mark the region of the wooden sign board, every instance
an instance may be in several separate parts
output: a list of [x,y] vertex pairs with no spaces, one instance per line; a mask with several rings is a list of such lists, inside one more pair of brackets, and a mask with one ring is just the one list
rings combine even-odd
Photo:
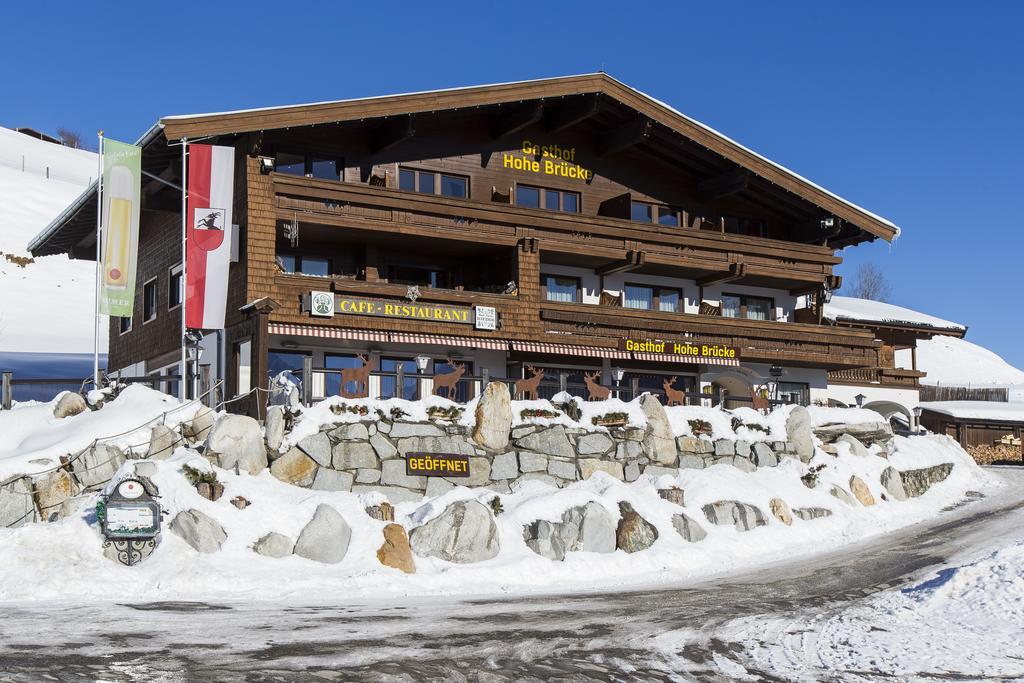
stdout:
[[619,348],[626,351],[645,353],[688,356],[696,359],[705,358],[740,359],[739,348],[720,344],[712,344],[689,340],[675,341],[640,339],[627,338],[620,340]]
[[412,476],[438,476],[450,478],[464,478],[470,476],[469,464],[470,460],[468,455],[459,454],[418,452],[418,453],[406,453],[406,474]]

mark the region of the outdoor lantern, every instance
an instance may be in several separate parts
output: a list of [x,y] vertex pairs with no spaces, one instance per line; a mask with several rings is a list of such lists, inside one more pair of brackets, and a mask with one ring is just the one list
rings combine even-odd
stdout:
[[858,408],[862,408],[867,397],[862,394],[857,394],[854,399]]
[[624,370],[619,367],[614,367],[611,371],[613,379],[616,383],[621,382],[624,376]]
[[777,381],[783,374],[783,368],[777,364],[773,364],[769,370],[769,374]]
[[833,297],[833,293],[831,289],[825,289],[823,293],[823,299],[826,304],[830,303]]
[[921,426],[920,420],[923,412],[922,406],[915,406],[912,410],[915,422],[914,429],[916,433],[925,433]]
[[415,356],[415,362],[419,372],[421,373],[425,372],[431,358],[423,355]]

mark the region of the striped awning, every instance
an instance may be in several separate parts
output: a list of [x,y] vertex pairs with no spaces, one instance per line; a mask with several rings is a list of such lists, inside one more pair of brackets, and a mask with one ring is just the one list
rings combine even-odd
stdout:
[[633,358],[637,360],[660,362],[664,362],[729,366],[739,366],[741,362],[737,359],[729,359],[713,357],[699,357],[669,354],[662,354],[638,352],[633,352]]
[[512,342],[512,347],[514,351],[588,357],[618,359],[629,359],[631,355],[627,352],[611,348],[531,342]]
[[269,323],[268,328],[269,334],[311,337],[327,339],[366,341],[389,343],[407,343],[423,345],[437,345],[451,347],[471,347],[505,351],[509,348],[507,340],[467,337],[435,335],[328,327],[309,325],[278,323]]

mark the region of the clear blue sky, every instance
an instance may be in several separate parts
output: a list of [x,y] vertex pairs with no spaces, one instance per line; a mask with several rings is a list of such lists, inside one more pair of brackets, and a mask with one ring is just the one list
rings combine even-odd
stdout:
[[851,281],[859,263],[872,260],[886,272],[895,292],[890,301],[970,325],[968,337],[1024,368],[1024,257],[1024,171],[1020,170],[1024,152],[1024,3],[856,2],[589,3],[524,2],[251,2],[230,4],[208,0],[202,3],[16,3],[5,7],[0,29],[4,65],[0,101],[0,126],[28,125],[52,132],[58,125],[132,141],[162,115],[306,102],[516,80],[604,70],[845,197],[901,225],[905,232],[895,245],[879,243],[847,249],[839,272]]

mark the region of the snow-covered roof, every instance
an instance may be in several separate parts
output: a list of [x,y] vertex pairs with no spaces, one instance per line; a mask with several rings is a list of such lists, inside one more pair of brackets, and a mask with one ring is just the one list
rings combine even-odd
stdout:
[[925,314],[911,309],[887,303],[865,299],[835,295],[825,306],[824,315],[827,320],[885,324],[948,331],[966,332],[967,327],[961,324]]
[[960,419],[994,420],[1001,421],[1024,422],[1024,402],[967,401],[939,401],[935,402],[923,402],[919,404],[923,409]]
[[934,385],[982,387],[1003,386],[1024,386],[1024,372],[1008,363],[998,355],[990,350],[963,339],[940,335],[929,339],[917,341],[917,366],[919,370],[926,372],[927,376],[921,379],[921,384]]

